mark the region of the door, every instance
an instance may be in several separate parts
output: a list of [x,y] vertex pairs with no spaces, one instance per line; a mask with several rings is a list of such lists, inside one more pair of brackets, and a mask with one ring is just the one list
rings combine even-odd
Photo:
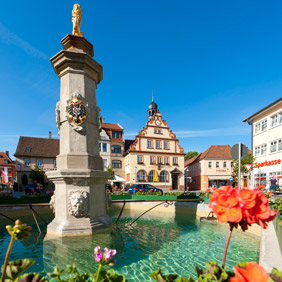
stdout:
[[172,174],[172,188],[173,190],[177,190],[178,188],[178,174]]

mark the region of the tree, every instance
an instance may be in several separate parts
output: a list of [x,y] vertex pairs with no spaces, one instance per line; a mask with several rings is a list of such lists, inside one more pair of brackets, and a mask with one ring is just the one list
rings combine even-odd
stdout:
[[190,151],[186,153],[185,157],[185,161],[194,157],[199,154],[198,153],[197,151]]
[[109,180],[114,180],[115,178],[115,174],[113,170],[110,166],[108,166],[107,171],[111,173],[110,174]]
[[44,185],[44,175],[45,175],[44,171],[42,171],[36,164],[33,170],[32,168],[32,170],[30,174],[30,178],[34,181],[38,183],[42,183],[40,184]]

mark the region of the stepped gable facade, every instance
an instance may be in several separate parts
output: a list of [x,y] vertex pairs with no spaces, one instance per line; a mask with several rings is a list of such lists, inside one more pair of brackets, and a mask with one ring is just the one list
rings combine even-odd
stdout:
[[156,103],[153,100],[148,109],[148,120],[145,126],[134,139],[133,141],[127,140],[128,148],[124,155],[125,168],[126,184],[130,185],[138,183],[146,183],[165,190],[184,190],[184,149],[180,146],[179,141],[176,136],[169,127],[167,122],[163,119],[162,115],[159,111]]

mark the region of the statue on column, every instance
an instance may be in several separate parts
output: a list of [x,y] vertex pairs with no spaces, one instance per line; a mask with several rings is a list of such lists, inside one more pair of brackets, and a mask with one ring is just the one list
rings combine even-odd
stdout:
[[73,35],[82,36],[83,38],[84,34],[80,31],[80,26],[82,22],[82,10],[79,4],[74,4],[74,6],[72,12],[72,17],[73,29],[72,33]]

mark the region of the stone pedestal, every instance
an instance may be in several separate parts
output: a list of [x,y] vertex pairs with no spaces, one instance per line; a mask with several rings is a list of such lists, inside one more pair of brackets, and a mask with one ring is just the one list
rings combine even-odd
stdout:
[[83,235],[87,235],[98,230],[108,227],[111,223],[111,218],[106,215],[106,199],[105,184],[109,176],[108,173],[103,171],[103,161],[99,154],[99,109],[96,103],[96,90],[97,86],[102,79],[102,66],[92,58],[94,53],[92,44],[83,37],[71,35],[68,35],[62,39],[63,50],[50,59],[56,73],[59,77],[61,82],[60,95],[60,102],[57,103],[56,110],[56,120],[60,136],[60,153],[57,157],[57,171],[47,172],[47,177],[55,183],[55,219],[48,225],[47,233],[60,236]]

